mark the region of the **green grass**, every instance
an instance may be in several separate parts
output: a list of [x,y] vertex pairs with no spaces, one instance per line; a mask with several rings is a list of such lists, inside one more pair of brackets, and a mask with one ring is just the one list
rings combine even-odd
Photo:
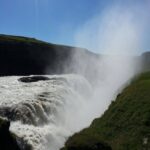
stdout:
[[[147,147],[149,147],[150,149],[150,72],[146,72],[148,73],[144,73],[135,79],[128,87],[124,89],[122,93],[118,95],[118,96],[115,102],[114,100],[106,112],[105,112],[101,118],[99,118],[95,119],[89,128],[85,129],[71,137],[69,139],[66,143],[64,150],[72,150],[69,148],[75,145],[76,149],[80,150],[80,146],[85,147],[83,146],[89,145],[95,141],[104,141],[109,144],[112,148],[114,150],[141,150]],[[149,140],[148,144],[144,145],[143,146],[143,142],[144,138],[149,138]]]
[[31,43],[41,44],[42,43],[47,43],[42,41],[41,41],[34,38],[31,38],[20,36],[6,35],[0,34],[0,41],[2,41],[7,42],[5,41],[14,42],[18,42]]
[[36,39],[36,38],[25,37],[23,36],[10,35],[0,34],[0,42],[7,42],[11,43],[12,42],[13,44],[18,43],[24,44],[22,43],[29,44],[36,44],[37,46],[44,45],[48,47],[54,46],[64,48],[62,47],[74,48],[75,48],[75,47],[63,45],[61,44],[56,44],[52,43],[54,44],[51,43]]

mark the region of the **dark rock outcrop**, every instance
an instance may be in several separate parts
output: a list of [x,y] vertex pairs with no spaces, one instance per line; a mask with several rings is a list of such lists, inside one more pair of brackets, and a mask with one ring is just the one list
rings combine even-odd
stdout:
[[50,80],[51,79],[45,76],[30,76],[28,77],[23,77],[19,79],[19,81],[27,83],[31,82],[35,82],[42,81]]
[[0,118],[0,149],[3,150],[20,150],[20,149],[17,142],[16,137],[14,134],[10,133],[9,129],[10,125],[10,122],[7,120],[3,120],[5,119]]

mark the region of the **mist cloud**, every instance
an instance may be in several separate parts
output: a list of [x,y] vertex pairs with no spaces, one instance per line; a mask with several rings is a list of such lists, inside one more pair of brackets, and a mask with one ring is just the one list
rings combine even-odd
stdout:
[[106,8],[99,14],[88,20],[83,26],[78,29],[77,30],[75,36],[75,41],[76,45],[79,45],[87,48],[98,53],[113,54],[136,54],[140,52],[140,48],[143,46],[145,37],[149,29],[148,25],[150,25],[149,17],[150,3],[147,1],[141,1],[144,3],[137,2],[127,6],[120,2],[121,3],[115,3],[112,5]]
[[[82,111],[78,119],[78,122],[81,128],[89,124],[94,118],[102,115],[109,105],[116,97],[126,85],[130,83],[131,80],[138,72],[140,64],[135,58],[136,56],[140,54],[140,50],[143,44],[144,35],[148,21],[147,14],[143,10],[145,7],[145,11],[148,12],[148,7],[144,2],[142,6],[140,2],[135,5],[131,5],[129,8],[119,3],[108,7],[99,15],[95,16],[87,21],[83,26],[78,29],[75,35],[75,42],[77,46],[87,47],[96,52],[101,54],[100,58],[94,62],[89,57],[89,62],[91,61],[94,65],[86,66],[88,61],[85,61],[83,56],[75,50],[74,56],[74,60],[78,60],[72,62],[72,66],[76,66],[75,62],[79,61],[79,64],[85,64],[81,66],[73,67],[80,72],[84,73],[83,70],[87,73],[83,76],[87,76],[88,73],[91,78],[90,81],[94,81],[93,90],[93,98],[80,108]],[[89,72],[92,70],[94,72]]]
[[[88,57],[88,53],[90,55],[87,51],[80,51],[78,48],[73,50],[74,52],[72,58],[69,62],[65,69],[67,70],[71,68],[74,72],[81,74],[88,79],[91,84],[90,88],[92,92],[86,91],[85,87],[80,88],[80,93],[86,93],[87,96],[79,98],[81,94],[77,95],[78,98],[73,97],[68,100],[69,103],[64,105],[64,112],[62,112],[63,118],[65,119],[65,123],[61,123],[61,131],[65,130],[70,132],[67,134],[63,131],[62,134],[58,139],[61,141],[59,147],[61,147],[63,142],[65,141],[64,137],[67,137],[72,134],[79,131],[84,128],[90,125],[93,119],[101,116],[108,107],[111,102],[116,99],[116,97],[138,72],[139,70],[140,62],[137,61],[136,57],[140,52],[141,47],[143,46],[144,36],[147,30],[148,18],[147,11],[148,13],[148,7],[145,3],[142,5],[139,3],[135,5],[131,5],[129,8],[119,3],[120,4],[115,4],[106,8],[101,14],[89,19],[86,23],[77,30],[74,36],[75,38],[75,46],[78,46],[88,48],[100,54],[98,57]],[[146,13],[143,10],[145,9]],[[60,139],[62,135],[62,139]]]

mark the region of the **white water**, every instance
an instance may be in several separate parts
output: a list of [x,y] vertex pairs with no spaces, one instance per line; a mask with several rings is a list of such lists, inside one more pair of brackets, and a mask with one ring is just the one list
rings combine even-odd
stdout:
[[[82,128],[83,128],[83,124],[79,124],[78,121],[80,121],[82,114],[84,108],[90,99],[90,95],[91,89],[90,84],[82,77],[75,75],[66,75],[62,76],[48,76],[52,80],[34,82],[30,83],[23,83],[18,81],[18,77],[0,77],[0,92],[1,90],[0,105],[2,107],[7,106],[11,108],[15,108],[15,112],[17,111],[16,115],[21,113],[19,120],[28,120],[30,111],[36,123],[40,119],[38,115],[43,116],[49,120],[46,122],[41,125],[24,124],[20,121],[16,121],[11,123],[11,131],[15,133],[20,137],[26,142],[33,147],[34,150],[47,150],[45,149],[54,150],[58,150],[64,143],[67,137]],[[49,112],[45,111],[49,108]],[[39,97],[42,99],[40,101]]]
[[135,73],[135,65],[133,60],[125,57],[106,57],[105,60],[103,56],[103,59],[93,67],[99,68],[99,78],[93,79],[97,81],[95,85],[91,85],[84,77],[77,75],[52,75],[54,76],[47,75],[51,80],[41,81],[36,82],[24,83],[17,80],[21,77],[14,76],[10,77],[0,77],[0,108],[9,107],[13,114],[18,120],[12,122],[10,130],[16,134],[19,137],[26,143],[32,146],[33,150],[58,150],[62,147],[69,136],[82,129],[90,125],[91,121],[95,118],[100,116],[120,91],[124,85],[128,80],[132,78]]

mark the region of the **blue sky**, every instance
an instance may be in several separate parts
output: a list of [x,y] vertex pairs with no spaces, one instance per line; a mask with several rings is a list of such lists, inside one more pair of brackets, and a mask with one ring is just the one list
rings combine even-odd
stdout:
[[[6,34],[19,35],[33,37],[46,41],[54,43],[70,45],[75,45],[74,41],[74,37],[76,30],[86,23],[89,19],[97,15],[102,13],[104,9],[108,8],[115,3],[121,3],[125,7],[129,7],[137,2],[142,2],[139,0],[84,0],[0,0],[0,34]],[[145,35],[147,43],[145,43],[144,48],[146,49],[150,49],[149,40],[149,34]]]
[[53,42],[57,43],[72,44],[72,41],[74,29],[83,24],[87,19],[91,17],[95,14],[105,5],[103,1],[101,2],[98,0],[0,0],[0,19],[1,17],[0,26],[0,33],[19,35],[29,36],[38,38],[44,40]]

